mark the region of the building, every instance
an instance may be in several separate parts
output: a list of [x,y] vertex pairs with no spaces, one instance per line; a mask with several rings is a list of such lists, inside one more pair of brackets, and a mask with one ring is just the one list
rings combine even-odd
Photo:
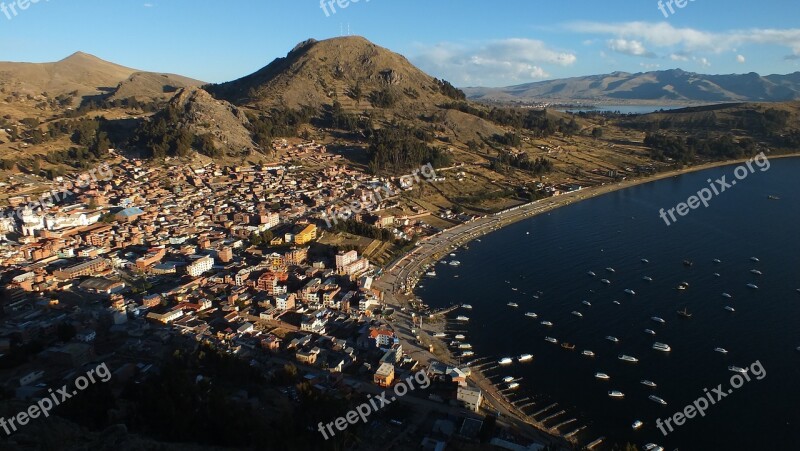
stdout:
[[311,224],[306,226],[303,230],[294,236],[294,243],[299,245],[303,245],[309,243],[317,238],[317,228],[315,224]]
[[117,221],[125,223],[125,222],[129,223],[134,221],[145,213],[141,209],[134,207],[130,207],[132,208],[127,208],[115,214],[115,218]]
[[196,260],[186,267],[187,274],[193,277],[198,277],[204,273],[210,271],[213,266],[213,259],[209,256],[204,256]]
[[340,251],[335,258],[335,263],[337,272],[342,273],[342,269],[346,266],[358,260],[358,253],[355,249],[347,252]]
[[482,391],[477,388],[459,386],[457,390],[457,400],[462,402],[465,406],[474,412],[478,412],[482,401]]
[[97,274],[109,268],[110,266],[110,261],[103,258],[99,258],[87,261],[58,270],[54,271],[53,274],[57,279],[66,280],[85,276],[89,276]]
[[390,363],[382,363],[374,375],[374,383],[382,387],[389,387],[392,385],[395,376],[394,365]]
[[296,298],[294,294],[284,294],[276,297],[276,308],[283,311],[287,310],[294,309],[296,305]]

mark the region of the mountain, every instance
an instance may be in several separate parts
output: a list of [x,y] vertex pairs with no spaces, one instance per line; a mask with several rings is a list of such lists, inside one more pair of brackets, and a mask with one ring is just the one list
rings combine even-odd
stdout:
[[118,99],[133,97],[143,100],[163,99],[173,96],[176,89],[188,86],[199,86],[203,82],[176,75],[144,72],[109,62],[82,52],[77,52],[57,62],[45,63],[0,62],[0,93],[7,103],[24,103],[30,100],[41,101],[67,97],[69,106],[76,106],[86,98],[98,96],[113,96]]
[[309,106],[316,108],[337,101],[347,110],[369,110],[376,106],[406,107],[419,106],[427,107],[450,101],[439,82],[414,66],[403,56],[376,45],[364,38],[356,36],[349,36],[319,41],[311,39],[299,44],[283,58],[279,58],[257,72],[233,81],[208,87],[209,91],[216,97],[241,105],[302,107]]
[[680,103],[709,102],[776,102],[800,99],[800,72],[786,75],[761,76],[755,73],[723,75],[706,75],[676,69],[632,74],[623,72],[545,81],[500,88],[464,88],[469,99],[483,101],[553,101],[629,102]]

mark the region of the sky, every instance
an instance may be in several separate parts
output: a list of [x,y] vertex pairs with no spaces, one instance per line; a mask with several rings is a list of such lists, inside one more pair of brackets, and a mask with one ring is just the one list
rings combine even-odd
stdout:
[[311,37],[320,40],[348,34],[363,36],[377,44],[402,54],[432,76],[446,79],[457,86],[507,86],[536,81],[615,72],[641,72],[679,68],[697,73],[720,74],[757,72],[763,75],[800,71],[800,2],[796,0],[558,0],[497,0],[493,1],[449,0],[323,0],[227,0],[37,0],[0,0],[0,61],[50,62],[59,60],[79,50],[125,66],[148,71],[176,73],[212,83],[228,81],[250,74],[291,50],[298,43]]

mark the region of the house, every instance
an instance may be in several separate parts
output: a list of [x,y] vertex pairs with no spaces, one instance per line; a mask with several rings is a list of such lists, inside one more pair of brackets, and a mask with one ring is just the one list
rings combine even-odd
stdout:
[[382,387],[389,387],[392,385],[395,376],[394,365],[389,363],[382,363],[374,374],[374,383]]
[[482,396],[482,392],[479,388],[475,388],[463,386],[459,386],[457,390],[457,400],[462,402],[465,406],[474,412],[478,412],[483,398]]

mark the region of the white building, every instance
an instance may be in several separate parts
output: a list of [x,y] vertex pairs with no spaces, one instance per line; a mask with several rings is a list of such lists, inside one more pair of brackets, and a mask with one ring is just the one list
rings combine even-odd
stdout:
[[459,386],[457,390],[457,400],[463,402],[466,407],[475,412],[478,412],[482,401],[482,391],[477,388]]
[[213,266],[213,259],[209,256],[203,256],[187,266],[187,274],[193,277],[198,277],[204,273],[210,271]]

